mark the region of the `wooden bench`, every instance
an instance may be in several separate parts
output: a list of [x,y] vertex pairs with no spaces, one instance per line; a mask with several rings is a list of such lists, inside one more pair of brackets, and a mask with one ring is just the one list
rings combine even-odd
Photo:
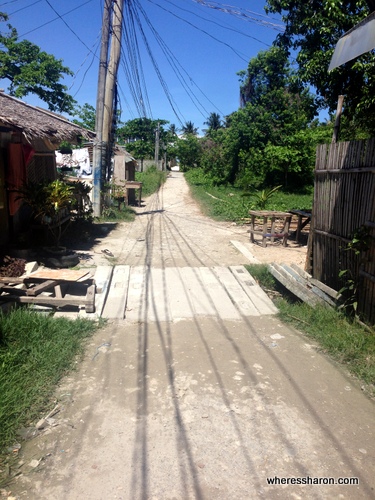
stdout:
[[[274,243],[276,239],[282,239],[283,246],[287,246],[287,239],[289,235],[289,230],[292,214],[287,212],[267,211],[258,211],[250,210],[249,213],[251,217],[250,238],[251,243],[255,243],[254,235],[260,235],[262,238],[262,246],[267,247],[267,241]],[[261,220],[262,229],[256,229],[256,219]]]

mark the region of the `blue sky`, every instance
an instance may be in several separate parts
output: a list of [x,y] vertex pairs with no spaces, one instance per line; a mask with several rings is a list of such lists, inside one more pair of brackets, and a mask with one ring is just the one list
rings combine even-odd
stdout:
[[[201,4],[199,0],[132,0],[149,47],[148,51],[136,25],[139,56],[137,70],[131,69],[133,76],[138,70],[142,92],[136,92],[138,104],[141,98],[148,116],[168,120],[179,128],[184,121],[192,121],[201,133],[205,127],[204,122],[212,111],[224,116],[239,108],[239,79],[237,72],[246,68],[250,59],[256,56],[259,51],[267,49],[280,31],[281,22],[274,16],[267,18],[264,12],[265,1],[233,0],[222,1],[202,0],[214,9]],[[16,28],[21,39],[25,38],[36,44],[43,50],[62,60],[75,74],[73,78],[65,77],[64,82],[80,105],[87,103],[95,106],[96,100],[99,59],[100,34],[103,10],[103,0],[0,0],[0,11],[9,14],[9,23]],[[144,110],[135,104],[126,76],[127,46],[124,42],[123,57],[118,76],[120,105],[122,111],[121,120],[126,121],[144,114]],[[23,99],[30,104],[47,107],[30,94]],[[164,51],[160,46],[145,19],[143,11],[162,42]],[[173,62],[174,68],[169,64],[166,50]],[[166,96],[163,87],[167,89],[172,105]],[[158,81],[157,70],[162,76],[163,82]],[[0,30],[4,31],[6,25],[2,22]],[[132,25],[129,21],[127,25],[130,31]],[[7,82],[3,81],[2,86],[6,87]]]

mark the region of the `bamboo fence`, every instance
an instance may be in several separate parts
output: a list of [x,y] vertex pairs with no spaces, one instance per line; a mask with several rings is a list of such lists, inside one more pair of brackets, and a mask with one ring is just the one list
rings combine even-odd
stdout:
[[[352,279],[358,287],[358,312],[370,323],[375,324],[375,161],[375,138],[369,140],[344,142],[318,146],[316,159],[314,201],[311,244],[312,258],[312,273],[314,277],[333,288],[338,289],[345,285],[345,280],[339,277],[340,271],[347,270],[346,277]],[[352,241],[354,235],[360,229],[369,233],[367,249],[357,254],[352,250],[348,250],[348,243]]]

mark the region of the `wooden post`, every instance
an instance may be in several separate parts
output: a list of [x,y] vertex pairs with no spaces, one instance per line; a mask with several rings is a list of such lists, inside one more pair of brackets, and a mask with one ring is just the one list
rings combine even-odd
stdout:
[[335,123],[334,128],[332,140],[332,144],[337,142],[339,133],[340,126],[340,122],[342,111],[344,99],[344,95],[340,95],[338,99],[338,100]]

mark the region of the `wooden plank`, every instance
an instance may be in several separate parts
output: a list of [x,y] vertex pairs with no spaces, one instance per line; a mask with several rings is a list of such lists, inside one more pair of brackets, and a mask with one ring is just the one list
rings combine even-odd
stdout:
[[237,248],[250,262],[251,263],[256,264],[260,264],[260,261],[257,259],[255,257],[251,252],[251,251],[247,249],[245,245],[240,242],[234,240],[230,240],[231,244]]
[[60,281],[52,280],[47,280],[26,290],[26,295],[29,296],[35,296],[51,288],[56,286],[59,282]]
[[359,168],[331,169],[320,169],[315,171],[316,174],[342,174],[363,173],[375,173],[375,167],[361,167],[363,168]]
[[295,264],[291,262],[290,267],[298,273],[300,274],[300,276],[306,279],[311,279],[312,277],[313,276]]
[[[298,273],[299,273],[301,277],[305,278],[312,286],[313,291],[315,287],[321,290],[325,294],[333,299],[337,300],[340,296],[338,292],[332,288],[326,285],[320,281],[314,278],[308,273],[302,269],[297,266],[297,265],[293,263],[289,266]],[[330,303],[331,301],[324,299]]]
[[258,310],[255,306],[249,299],[248,295],[233,274],[230,269],[216,266],[212,268],[214,272],[218,278],[220,282],[226,290],[232,301],[242,316],[259,316],[260,314]]
[[55,285],[54,289],[55,297],[61,299],[63,298],[63,296],[60,284],[59,283]]
[[91,273],[86,270],[57,269],[39,268],[38,270],[30,274],[27,278],[29,280],[36,279],[34,278],[43,279],[74,281],[77,281],[87,277],[91,277]]
[[286,287],[290,291],[299,298],[313,307],[320,303],[321,304],[325,302],[312,292],[308,290],[305,286],[292,277],[283,267],[275,263],[271,263],[268,267],[272,275]]
[[102,317],[110,319],[123,319],[125,314],[126,300],[127,300],[130,271],[130,266],[126,265],[119,265],[114,267],[114,268],[110,285],[103,310]]
[[78,307],[84,305],[84,301],[82,297],[78,298],[68,297],[70,298],[58,298],[47,296],[49,297],[40,295],[35,297],[21,296],[9,295],[1,296],[1,301],[23,303],[36,304],[45,305],[53,307],[75,306]]
[[323,292],[331,297],[336,300],[340,298],[341,295],[337,291],[321,282],[321,281],[314,279],[316,278],[311,278],[310,281],[312,284],[322,290]]
[[0,283],[13,284],[18,284],[23,283],[26,277],[0,277]]

